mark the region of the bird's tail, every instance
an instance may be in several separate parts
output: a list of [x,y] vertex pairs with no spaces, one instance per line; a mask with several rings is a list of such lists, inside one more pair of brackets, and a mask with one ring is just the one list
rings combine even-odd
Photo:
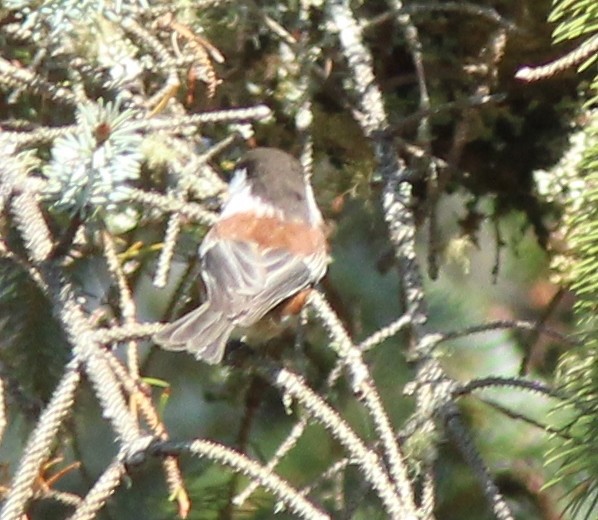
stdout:
[[226,344],[234,328],[233,324],[225,318],[222,312],[213,308],[208,301],[198,308],[183,316],[176,321],[167,325],[159,332],[153,336],[154,341],[165,349],[184,351],[194,354],[196,358],[211,364],[217,364],[222,360]]

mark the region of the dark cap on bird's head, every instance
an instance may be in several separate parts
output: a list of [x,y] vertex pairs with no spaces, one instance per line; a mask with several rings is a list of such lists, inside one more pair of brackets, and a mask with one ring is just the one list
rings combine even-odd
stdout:
[[303,169],[299,161],[287,153],[275,148],[260,147],[249,151],[243,156],[236,167],[236,171],[245,171],[247,180],[251,190],[252,195],[261,199],[265,202],[272,204],[282,211],[287,218],[309,221],[309,210],[308,193],[309,187],[304,178]]

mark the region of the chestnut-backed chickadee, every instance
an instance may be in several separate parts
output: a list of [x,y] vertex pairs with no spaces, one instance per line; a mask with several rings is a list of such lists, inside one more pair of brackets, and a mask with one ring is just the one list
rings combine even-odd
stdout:
[[327,247],[322,217],[314,198],[312,188],[304,176],[300,163],[286,152],[272,148],[257,148],[248,152],[237,164],[229,189],[229,196],[217,221],[207,234],[199,249],[201,260],[201,276],[205,285],[206,299],[201,306],[168,325],[153,337],[156,343],[169,350],[184,350],[194,354],[199,359],[211,364],[219,363],[222,359],[227,341],[235,329],[246,330],[261,322],[284,320],[286,316],[299,313],[305,302],[312,286],[324,276],[328,261]]

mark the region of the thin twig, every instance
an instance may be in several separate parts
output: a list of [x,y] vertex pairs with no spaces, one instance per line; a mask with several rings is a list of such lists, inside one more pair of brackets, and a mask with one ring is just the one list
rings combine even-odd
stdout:
[[118,457],[116,457],[97,480],[94,485],[74,512],[67,520],[93,520],[117,487],[125,473],[125,469],[122,460]]
[[552,62],[542,66],[535,67],[523,67],[516,72],[515,78],[530,82],[548,78],[567,69],[579,64],[598,52],[598,35],[593,35],[587,40],[572,51]]
[[[277,466],[282,459],[297,443],[308,425],[307,417],[302,417],[293,427],[291,431],[277,449],[267,465],[268,468],[272,469]],[[373,348],[394,335],[410,323],[412,319],[408,316],[403,316],[396,321],[380,330],[362,342],[357,348],[364,352]],[[326,383],[326,388],[331,389],[343,372],[344,364],[339,360],[329,374]],[[257,483],[251,481],[244,490],[235,497],[235,505],[241,506],[258,487]],[[349,459],[343,459],[337,463],[344,467],[350,463]],[[313,484],[305,488],[307,492],[317,486]],[[327,478],[324,473],[317,481]]]
[[[291,431],[286,437],[284,441],[277,449],[274,455],[269,460],[265,467],[271,471],[275,468],[290,450],[295,447],[298,441],[303,434],[308,424],[307,417],[302,417],[293,427]],[[255,491],[259,487],[259,483],[256,481],[252,481],[240,492],[233,498],[232,503],[237,507],[241,507],[246,501]],[[307,495],[310,491],[305,488],[302,492]]]
[[67,366],[63,376],[29,437],[20,459],[19,465],[12,480],[9,492],[0,511],[0,519],[5,520],[21,520],[25,511],[26,504],[34,495],[34,482],[39,473],[41,467],[50,455],[51,448],[61,424],[70,412],[73,406],[75,393],[80,381],[80,361],[75,358]]
[[23,131],[3,132],[3,138],[15,144],[19,149],[35,145],[38,146],[45,143],[51,142],[60,137],[71,134],[77,130],[77,125],[68,125],[66,126],[54,128],[50,127],[38,127],[28,131]]
[[[124,325],[134,324],[136,320],[136,306],[125,275],[118,259],[115,243],[111,235],[105,230],[102,235],[104,243],[104,252],[106,257],[108,269],[117,283],[119,298],[119,304]],[[139,379],[138,344],[133,340],[128,343],[127,350],[127,355],[129,372],[134,379]]]
[[45,490],[38,490],[34,496],[34,500],[41,499],[47,500],[48,499],[56,501],[64,505],[71,507],[78,507],[82,501],[81,497],[73,493],[58,491],[54,489],[49,489]]
[[481,402],[493,408],[506,416],[515,420],[521,421],[542,430],[551,435],[555,435],[566,440],[573,440],[573,438],[561,429],[559,429],[552,427],[548,424],[543,423],[520,413],[510,409],[495,401],[487,399],[480,399]]
[[534,328],[525,340],[523,348],[525,353],[520,365],[519,375],[524,375],[528,373],[533,366],[538,356],[536,352],[536,346],[541,335],[542,329],[552,314],[557,308],[562,299],[566,293],[565,287],[559,287],[543,311]]
[[[428,157],[432,154],[432,138],[430,126],[430,118],[424,114],[419,123],[416,144],[426,152],[425,156],[412,165],[416,175],[421,175],[426,181],[428,188],[428,216],[429,220],[428,245],[428,270],[431,278],[435,279],[438,274],[438,264],[437,260],[439,248],[437,213],[437,206],[441,191],[438,169],[434,161],[430,161]],[[414,65],[418,84],[419,98],[419,110],[425,114],[430,111],[431,107],[430,97],[426,80],[422,47],[417,28],[412,22],[409,14],[402,12],[403,4],[400,0],[392,0],[391,5],[397,14],[397,20],[403,31]]]
[[510,378],[493,376],[484,378],[476,379],[457,386],[454,391],[455,397],[464,396],[483,389],[504,387],[519,388],[524,389],[547,396],[559,399],[567,398],[559,391],[540,381],[531,381],[518,378]]
[[242,473],[257,481],[288,507],[290,511],[302,518],[313,520],[329,520],[329,516],[309,501],[298,491],[277,475],[241,453],[219,444],[210,441],[198,439],[193,441],[181,443],[157,443],[150,447],[149,453],[160,456],[177,456],[183,453],[187,452],[230,467],[238,473]]
[[484,462],[474,444],[469,432],[463,425],[460,415],[456,412],[456,408],[453,404],[451,411],[446,410],[443,415],[447,424],[447,428],[465,460],[476,476],[488,501],[491,505],[493,513],[498,520],[515,520],[507,503],[494,482]]
[[577,340],[558,331],[544,326],[539,326],[538,323],[521,320],[500,320],[483,324],[470,326],[460,330],[446,332],[436,334],[432,341],[437,344],[475,334],[482,333],[494,330],[505,329],[513,329],[529,331],[538,331],[548,336],[558,340],[568,345],[579,346],[581,343]]
[[150,132],[165,130],[181,131],[182,128],[189,127],[192,131],[194,126],[212,123],[226,123],[234,121],[257,121],[266,119],[271,117],[272,113],[271,109],[264,105],[258,105],[254,107],[214,111],[185,116],[164,118],[156,118],[137,121],[136,125],[141,131]]
[[368,448],[347,423],[317,394],[312,390],[296,375],[285,369],[271,369],[271,378],[274,384],[302,404],[308,414],[320,422],[345,448],[361,468],[364,476],[376,491],[391,518],[415,520],[414,508],[405,503],[410,497],[402,497],[397,494],[395,486],[391,482],[387,474],[383,463],[375,452]]
[[[180,213],[176,212],[170,215],[168,219],[166,230],[163,241],[163,246],[159,255],[153,281],[154,287],[162,288],[166,286],[171,267],[177,241],[181,231],[181,217]],[[185,204],[183,197],[175,197],[183,204]]]
[[[152,431],[155,437],[163,441],[169,440],[169,435],[154,406],[150,398],[140,386],[139,380],[132,377],[115,357],[110,352],[105,352],[104,354],[108,362],[122,384],[124,389],[129,395],[131,401],[136,403],[144,420]],[[185,486],[180,468],[176,457],[165,457],[163,461],[163,467],[170,497],[176,497],[179,507],[179,516],[184,519],[187,516],[190,509],[190,501]]]
[[5,430],[7,424],[6,415],[5,388],[4,379],[0,378],[0,444],[4,436]]
[[328,331],[332,340],[332,346],[346,365],[351,374],[353,391],[358,395],[371,416],[378,434],[381,440],[383,451],[389,465],[392,477],[403,502],[403,506],[407,515],[415,515],[415,506],[413,500],[413,492],[408,474],[406,462],[400,450],[393,430],[367,366],[364,362],[360,350],[354,346],[342,324],[328,303],[318,291],[312,291],[309,302],[314,309]]
[[308,494],[315,490],[325,482],[336,476],[341,473],[350,465],[356,462],[348,458],[343,458],[343,459],[336,461],[325,470],[312,482],[301,490],[303,493]]
[[368,338],[360,343],[357,348],[363,352],[370,350],[412,324],[412,318],[408,315],[403,315],[392,323],[380,329],[374,333]]
[[57,86],[47,81],[40,76],[28,69],[18,67],[3,58],[0,58],[0,83],[13,87],[26,87],[28,92],[42,95],[61,103],[72,106],[76,104],[77,100],[74,94],[66,88]]
[[127,341],[135,339],[141,339],[150,337],[160,331],[165,326],[160,323],[135,323],[122,326],[118,326],[109,328],[101,328],[94,331],[94,340],[103,345],[108,345],[112,343]]
[[200,223],[210,225],[214,223],[217,218],[217,214],[202,208],[199,204],[188,202],[183,202],[173,197],[152,192],[148,192],[138,189],[132,188],[126,191],[130,200],[135,201],[167,213],[178,212]]
[[399,11],[392,10],[381,14],[369,20],[364,24],[364,28],[367,29],[396,18],[399,14],[433,14],[438,11],[462,13],[485,18],[510,31],[517,32],[523,31],[514,23],[503,17],[493,8],[462,1],[456,2],[449,1],[441,2],[431,2],[412,3],[401,7]]

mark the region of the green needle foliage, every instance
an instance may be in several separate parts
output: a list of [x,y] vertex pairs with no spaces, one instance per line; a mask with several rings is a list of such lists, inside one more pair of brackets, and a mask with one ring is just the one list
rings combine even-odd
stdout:
[[[589,120],[580,136],[582,141],[579,162],[567,176],[568,195],[564,207],[563,231],[567,238],[569,250],[566,255],[556,260],[556,266],[577,297],[575,311],[583,346],[565,355],[561,363],[559,375],[561,386],[572,398],[563,406],[565,413],[563,435],[548,455],[548,461],[557,463],[559,469],[550,484],[562,484],[569,490],[568,508],[573,516],[579,515],[586,518],[594,518],[598,509],[598,277],[598,115],[594,106],[598,98],[598,74],[593,77],[590,89],[590,99],[587,104]],[[560,22],[553,34],[555,43],[582,37],[598,38],[598,3],[590,0],[563,0],[555,4],[550,20]],[[596,65],[598,53],[594,52],[579,67],[580,71]]]
[[588,144],[579,167],[578,174],[584,188],[575,192],[577,199],[568,212],[565,221],[571,250],[561,267],[578,299],[574,308],[583,342],[582,346],[565,355],[560,368],[560,380],[562,387],[572,399],[565,406],[568,418],[563,430],[566,435],[549,454],[549,460],[559,462],[559,469],[552,483],[562,483],[571,487],[571,508],[577,511],[585,504],[591,504],[587,511],[586,518],[590,518],[595,514],[598,495],[598,375],[598,341],[597,328],[598,296],[598,119],[594,119],[587,132]]
[[76,129],[57,139],[52,149],[52,158],[44,170],[48,183],[46,194],[52,204],[54,210],[72,215],[101,218],[111,230],[115,227],[129,229],[136,225],[135,212],[131,206],[122,203],[127,197],[128,182],[138,179],[142,156],[139,150],[142,140],[141,135],[135,132],[134,110],[120,110],[120,103],[104,103],[101,98],[97,104],[93,103],[82,105],[78,108]]

